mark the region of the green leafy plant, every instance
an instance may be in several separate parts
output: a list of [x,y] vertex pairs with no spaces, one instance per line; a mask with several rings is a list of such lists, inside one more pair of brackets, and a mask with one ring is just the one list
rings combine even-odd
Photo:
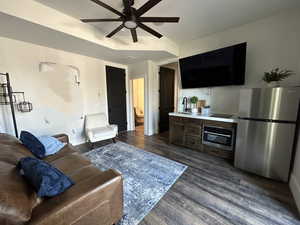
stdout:
[[198,97],[194,96],[190,98],[190,101],[192,104],[196,104],[198,101]]
[[265,72],[264,76],[263,77],[263,81],[267,82],[265,83],[277,82],[281,81],[287,78],[292,75],[294,75],[294,72],[290,70],[282,70],[278,68],[274,69],[269,72]]

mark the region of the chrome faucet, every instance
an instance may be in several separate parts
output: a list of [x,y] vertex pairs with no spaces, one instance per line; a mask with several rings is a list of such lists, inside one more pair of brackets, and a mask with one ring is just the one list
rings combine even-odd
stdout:
[[188,103],[188,99],[189,98],[185,97],[184,96],[182,104],[184,105],[184,108],[183,109],[185,113],[188,109],[187,107]]

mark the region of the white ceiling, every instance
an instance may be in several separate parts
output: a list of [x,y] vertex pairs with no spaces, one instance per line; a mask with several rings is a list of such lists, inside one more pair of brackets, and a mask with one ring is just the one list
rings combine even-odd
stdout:
[[[282,10],[290,8],[300,7],[300,0],[164,0],[144,15],[147,16],[179,16],[181,19],[179,24],[148,24],[148,25],[169,38],[179,43],[195,39],[230,28],[264,18]],[[88,0],[34,0],[78,19],[83,18],[117,18],[118,16]],[[111,22],[109,23],[94,23],[98,28],[105,33],[109,33],[121,23]],[[121,11],[123,7],[122,0],[101,0],[116,9]],[[138,8],[144,4],[148,0],[135,0],[135,7]],[[125,29],[117,35],[129,36],[130,32]],[[147,33],[138,29],[138,35],[148,35]]]
[[61,50],[75,53],[104,60],[124,64],[130,64],[151,59],[151,60],[158,61],[176,57],[176,56],[164,51],[132,50],[115,50],[71,35],[48,28],[44,26],[21,19],[17,17],[8,15],[0,12],[0,37],[4,37],[17,40]]

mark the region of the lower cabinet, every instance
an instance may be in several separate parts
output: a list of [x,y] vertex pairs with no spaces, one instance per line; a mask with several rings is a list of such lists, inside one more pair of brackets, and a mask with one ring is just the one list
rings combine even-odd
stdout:
[[184,144],[184,124],[179,122],[174,121],[173,120],[171,124],[170,122],[170,127],[169,138],[170,142],[174,144],[183,146]]
[[207,124],[211,125],[228,127],[229,126],[236,126],[233,124],[229,123],[209,121],[198,119],[187,118],[183,117],[171,116],[169,118],[170,122],[169,141],[170,143],[203,152],[223,158],[230,159],[234,159],[234,151],[228,151],[223,149],[210,146],[202,144],[202,132],[203,124]]
[[202,151],[202,147],[201,138],[197,136],[195,136],[185,135],[185,139],[184,146],[194,149]]

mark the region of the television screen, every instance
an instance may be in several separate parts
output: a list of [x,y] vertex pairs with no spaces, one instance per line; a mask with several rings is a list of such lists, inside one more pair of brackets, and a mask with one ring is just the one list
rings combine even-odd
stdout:
[[211,87],[220,86],[239,85],[243,85],[245,81],[246,53],[247,43],[243,43],[237,45],[201,54],[185,58],[179,60],[180,65],[182,88],[185,89],[190,88]]

